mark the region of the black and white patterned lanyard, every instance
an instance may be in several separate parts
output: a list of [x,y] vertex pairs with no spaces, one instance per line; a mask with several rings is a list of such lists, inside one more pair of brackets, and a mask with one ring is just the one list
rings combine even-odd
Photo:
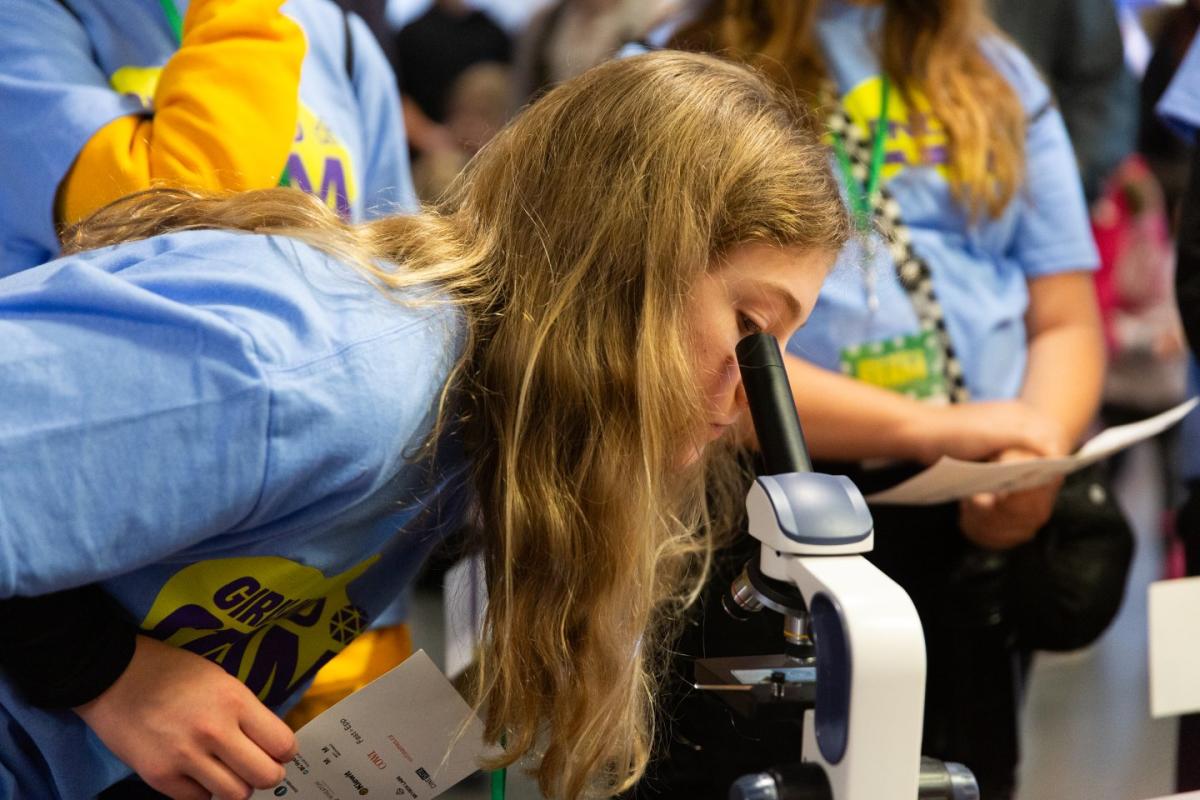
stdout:
[[[913,307],[922,331],[932,333],[943,354],[943,367],[951,403],[967,402],[970,398],[962,366],[948,332],[943,310],[935,294],[930,266],[912,248],[910,231],[903,221],[899,204],[881,180],[876,190],[868,195],[875,229],[886,242],[899,282],[906,292]],[[872,142],[863,138],[840,102],[835,100],[824,104],[829,110],[826,122],[831,135],[840,142],[850,166],[849,176],[864,186],[868,184],[872,159]]]

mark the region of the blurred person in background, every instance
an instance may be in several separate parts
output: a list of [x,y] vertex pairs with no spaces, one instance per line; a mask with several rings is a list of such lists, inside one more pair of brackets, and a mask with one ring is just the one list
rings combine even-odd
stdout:
[[473,65],[484,63],[507,65],[512,61],[512,44],[508,35],[488,14],[471,6],[464,0],[436,0],[425,13],[401,29],[395,37],[396,69],[403,98],[405,121],[414,154],[427,155],[440,152],[456,153],[461,149],[455,134],[447,129],[448,104],[456,81]]
[[[1046,78],[1067,127],[1079,166],[1101,262],[1095,276],[1108,357],[1101,417],[1104,425],[1125,424],[1166,410],[1184,399],[1186,363],[1173,293],[1173,260],[1168,228],[1168,203],[1142,153],[1133,153],[1139,137],[1139,101],[1137,81],[1128,66],[1118,10],[1112,0],[1048,0],[1034,4],[1017,0],[988,0],[994,19],[1022,48]],[[1174,428],[1156,438],[1160,478],[1169,496],[1175,493],[1177,482],[1173,446],[1179,431]],[[1115,471],[1125,459],[1120,455],[1111,461]],[[1164,530],[1170,530],[1170,516],[1164,516]]]
[[441,195],[474,154],[504,126],[511,108],[511,71],[507,66],[492,62],[483,62],[471,66],[458,77],[451,90],[445,118],[444,128],[452,146],[423,153],[414,161],[413,170],[416,190],[422,201],[431,202]]
[[[1192,391],[1200,387],[1200,371],[1196,367],[1196,358],[1200,353],[1200,141],[1196,138],[1200,128],[1200,38],[1193,38],[1156,107],[1157,112],[1180,140],[1190,163],[1180,187],[1179,223],[1177,227],[1176,293],[1181,317],[1193,358],[1191,376]],[[1183,451],[1183,477],[1187,481],[1188,495],[1179,512],[1176,529],[1183,544],[1186,562],[1186,575],[1200,576],[1200,448],[1184,446]],[[1200,790],[1200,714],[1181,715],[1177,756],[1177,791]],[[1185,422],[1184,438],[1188,444],[1200,440],[1200,418],[1194,413]]]
[[994,20],[1005,33],[1012,37],[1041,72],[1051,90],[1072,141],[1086,197],[1090,204],[1098,198],[1107,179],[1133,150],[1137,131],[1137,82],[1126,66],[1121,30],[1113,0],[987,0]]
[[532,18],[519,39],[514,73],[516,105],[520,105],[561,81],[568,79],[609,58],[627,43],[640,40],[682,4],[677,0],[557,0]]

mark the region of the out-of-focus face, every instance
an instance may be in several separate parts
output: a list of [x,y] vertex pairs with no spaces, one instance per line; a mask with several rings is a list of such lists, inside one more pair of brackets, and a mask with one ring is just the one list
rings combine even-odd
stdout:
[[762,244],[747,244],[734,248],[722,263],[711,269],[697,282],[690,296],[689,327],[699,386],[705,399],[706,427],[695,440],[705,445],[727,433],[739,419],[747,404],[734,349],[741,338],[753,333],[765,332],[775,336],[783,346],[808,317],[836,254],[822,250],[811,250]]

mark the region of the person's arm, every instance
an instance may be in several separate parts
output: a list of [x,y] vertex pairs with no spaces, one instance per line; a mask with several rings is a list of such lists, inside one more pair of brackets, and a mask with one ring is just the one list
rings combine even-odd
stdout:
[[1069,450],[1080,440],[1099,407],[1105,367],[1104,342],[1091,272],[1065,272],[1035,278],[1029,282],[1030,301],[1026,316],[1028,343],[1028,362],[1020,397],[1061,424],[1065,438],[1064,447]]
[[46,595],[0,599],[0,670],[33,706],[46,709],[73,709],[111,750],[153,788],[176,798],[245,797],[251,787],[266,789],[275,786],[284,775],[283,764],[295,753],[294,737],[289,728],[230,674],[201,657],[142,636],[127,615],[99,586],[90,585]]
[[[1021,398],[1059,424],[1062,438],[1050,449],[1039,452],[1014,447],[1001,453],[998,460],[1008,461],[1048,455],[1057,456],[1070,453],[1092,420],[1099,406],[1103,381],[1105,358],[1101,327],[1091,274],[1087,272],[1066,272],[1032,279],[1029,285],[1030,301],[1025,320],[1029,338],[1027,368]],[[984,494],[962,501],[959,520],[967,537],[978,545],[994,549],[1006,549],[1030,539],[1050,518],[1062,481],[1055,481],[1043,486],[1006,495]]]
[[1014,446],[1039,451],[1057,439],[1057,431],[1040,413],[1020,402],[984,402],[949,406],[929,404],[831,372],[788,353],[785,357],[790,383],[813,458],[846,461],[886,458],[930,463],[945,455],[967,460],[984,460]]
[[282,0],[193,0],[184,19],[182,45],[164,66],[155,91],[153,116],[137,114],[119,117],[100,128],[85,142],[60,187],[56,212],[58,223],[71,224],[118,197],[159,184],[232,191],[271,187],[279,182],[295,131],[301,65],[306,47],[303,30],[279,10]]
[[[1104,368],[1103,340],[1090,272],[1099,262],[1091,232],[1086,206],[1070,142],[1061,117],[1035,71],[1019,53],[1010,50],[998,61],[1019,93],[1027,112],[1025,180],[1012,201],[1016,221],[1009,256],[1022,266],[1028,284],[1029,302],[1026,309],[1027,365],[1020,398],[1057,424],[1061,432],[1059,440],[1044,451],[1010,448],[997,457],[1003,461],[1067,454],[1075,445],[1098,408]],[[1006,549],[1030,540],[1051,516],[1061,480],[1012,494],[981,494],[960,502],[960,524],[967,539],[989,549]]]
[[435,122],[427,116],[413,99],[406,95],[402,95],[403,120],[409,144],[423,155],[448,150],[458,149],[453,138],[445,126]]
[[133,769],[150,787],[179,800],[240,800],[250,795],[251,788],[271,789],[285,777],[284,765],[296,753],[295,737],[287,725],[268,708],[248,688],[220,666],[198,655],[138,634],[131,659],[118,678],[96,698],[73,709],[114,754]]

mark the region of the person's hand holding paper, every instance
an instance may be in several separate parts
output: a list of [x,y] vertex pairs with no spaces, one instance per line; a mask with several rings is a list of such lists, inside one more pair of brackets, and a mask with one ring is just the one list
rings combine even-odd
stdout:
[[[960,500],[960,526],[966,538],[978,546],[992,550],[1006,550],[1031,540],[1039,529],[1050,519],[1062,480],[1062,476],[1054,476],[1042,485],[1013,492],[983,492]],[[994,460],[998,463],[1023,462],[1062,455],[1066,449],[1058,443],[1058,453],[1049,448],[1041,453],[1023,449],[1009,449]]]
[[1087,443],[1072,456],[1023,458],[980,463],[944,457],[928,469],[895,487],[870,495],[866,499],[872,503],[904,505],[931,505],[969,497],[983,493],[1010,493],[1045,485],[1054,479],[1101,460],[1126,447],[1156,435],[1177,423],[1193,409],[1200,400],[1192,399],[1174,408],[1143,421],[1105,430]]

